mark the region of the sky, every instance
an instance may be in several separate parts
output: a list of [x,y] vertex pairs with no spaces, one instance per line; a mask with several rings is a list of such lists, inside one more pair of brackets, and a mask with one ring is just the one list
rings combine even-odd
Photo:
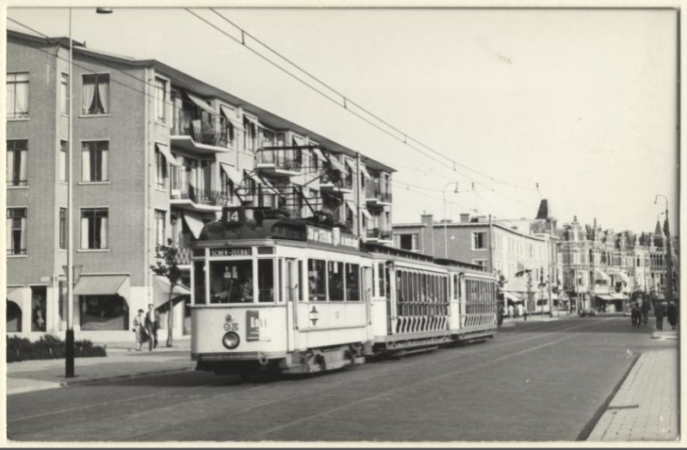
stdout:
[[[677,230],[677,77],[676,14],[668,10],[277,9],[216,9],[220,14],[401,132],[391,131],[400,142],[343,109],[341,96],[309,80],[330,98],[321,96],[187,11],[179,8],[115,8],[113,15],[96,15],[92,9],[76,9],[73,14],[73,38],[95,49],[142,59],[157,59],[287,119],[395,168],[393,222],[418,222],[422,212],[455,220],[462,211],[504,219],[534,218],[541,198],[547,198],[559,223],[577,220],[617,230],[652,231],[666,206],[653,204],[657,193],[669,198],[672,230]],[[8,17],[49,36],[68,36],[67,9],[9,8]],[[212,10],[198,8],[191,11],[239,40],[241,34]],[[417,151],[402,142],[404,134],[436,151]],[[247,46],[277,62],[278,58],[248,36]],[[10,20],[7,28],[31,32]],[[276,64],[295,70],[282,61]]]

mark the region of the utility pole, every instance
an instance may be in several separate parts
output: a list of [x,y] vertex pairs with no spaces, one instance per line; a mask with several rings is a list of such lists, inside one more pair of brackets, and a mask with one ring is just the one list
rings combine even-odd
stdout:
[[458,182],[447,182],[442,191],[443,197],[443,209],[444,231],[444,257],[448,259],[448,241],[447,228],[446,205],[446,188],[454,183],[456,187],[455,189],[455,193],[458,193]]
[[667,196],[657,194],[655,200],[656,205],[660,196],[665,200],[666,206],[665,213],[666,219],[664,230],[666,234],[666,262],[667,266],[666,283],[666,300],[670,303],[673,299],[673,282],[672,275],[673,277],[672,258],[672,249],[669,225],[669,213]]

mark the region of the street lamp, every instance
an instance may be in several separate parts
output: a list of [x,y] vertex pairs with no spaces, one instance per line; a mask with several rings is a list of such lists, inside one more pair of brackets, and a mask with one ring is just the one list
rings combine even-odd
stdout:
[[446,207],[446,188],[451,185],[455,184],[455,188],[454,193],[458,193],[458,186],[459,186],[458,182],[448,182],[442,190],[443,200],[443,206],[444,228],[445,254],[445,258],[448,258],[447,228]]
[[[73,118],[74,114],[73,75],[73,50],[72,27],[72,9],[70,6],[69,11],[69,67],[68,71],[69,81],[68,147],[68,154],[67,163],[68,167],[67,192],[67,224],[68,244],[66,273],[67,281],[67,327],[65,343],[65,378],[72,378],[75,376],[74,365],[74,351],[73,308],[74,308],[73,293],[75,278],[73,235],[73,178],[74,173],[73,168]],[[113,12],[111,8],[104,8],[98,7],[95,13],[102,14],[109,14]]]
[[671,243],[669,225],[669,217],[668,200],[666,196],[657,193],[654,204],[658,204],[659,197],[663,198],[665,202],[665,215],[666,224],[664,230],[666,234],[666,262],[667,266],[666,289],[666,300],[670,303],[673,299],[673,282],[672,278],[673,274],[672,263],[672,258]]

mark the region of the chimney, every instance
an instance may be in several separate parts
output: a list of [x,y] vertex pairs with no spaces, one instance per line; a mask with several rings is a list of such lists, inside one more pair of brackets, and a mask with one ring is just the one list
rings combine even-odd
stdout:
[[469,223],[470,221],[470,213],[461,213],[460,216],[460,222],[463,223]]
[[421,222],[422,224],[431,226],[433,223],[433,215],[431,214],[422,214],[421,217]]

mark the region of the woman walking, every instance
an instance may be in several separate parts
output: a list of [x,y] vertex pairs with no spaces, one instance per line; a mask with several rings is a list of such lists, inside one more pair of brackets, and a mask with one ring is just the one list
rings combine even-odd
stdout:
[[134,319],[133,324],[134,326],[133,331],[135,332],[136,342],[136,351],[141,351],[142,345],[146,340],[147,335],[145,330],[144,323],[145,319],[143,315],[144,311],[143,309],[139,309],[138,314]]

